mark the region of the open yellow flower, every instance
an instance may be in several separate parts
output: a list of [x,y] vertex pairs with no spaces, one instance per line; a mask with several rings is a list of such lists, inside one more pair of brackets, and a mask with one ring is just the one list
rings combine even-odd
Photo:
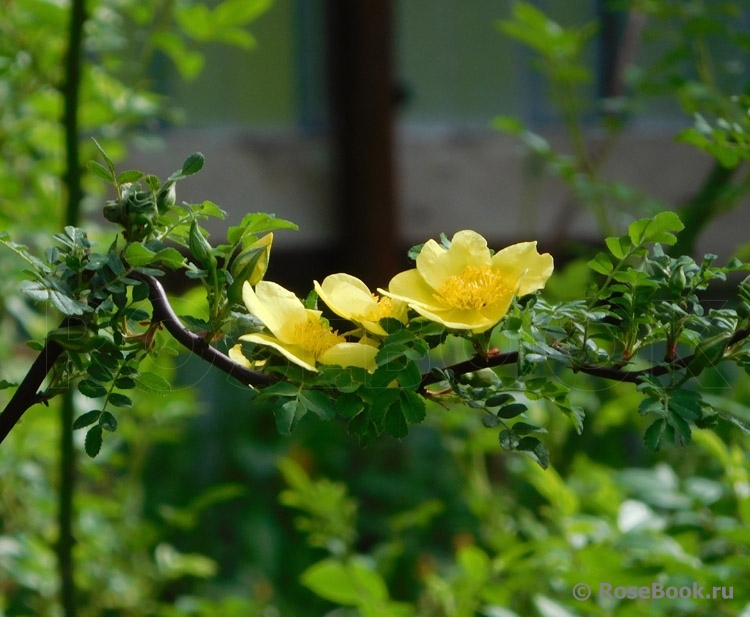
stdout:
[[404,302],[390,298],[386,296],[380,297],[375,296],[361,280],[353,276],[343,273],[327,276],[321,284],[314,282],[314,287],[321,300],[337,315],[360,325],[369,332],[383,337],[388,333],[380,326],[379,320],[386,317],[395,318],[405,323],[407,306]]
[[492,255],[484,238],[474,231],[465,230],[455,233],[448,250],[433,240],[426,242],[416,260],[416,268],[398,274],[390,281],[388,291],[378,290],[390,297],[405,302],[418,313],[449,328],[469,330],[475,333],[481,333],[495,326],[507,312],[514,296],[523,296],[542,288],[553,271],[553,257],[548,254],[538,254],[535,242],[523,242],[505,248]]
[[302,303],[294,294],[275,283],[266,281],[259,281],[254,290],[247,281],[243,287],[243,299],[250,313],[255,315],[272,334],[254,333],[241,336],[240,340],[271,347],[299,366],[311,371],[317,371],[316,364],[330,364],[361,367],[371,371],[376,368],[375,357],[378,349],[368,344],[348,342],[330,327],[326,321],[321,318],[321,311],[306,309]]

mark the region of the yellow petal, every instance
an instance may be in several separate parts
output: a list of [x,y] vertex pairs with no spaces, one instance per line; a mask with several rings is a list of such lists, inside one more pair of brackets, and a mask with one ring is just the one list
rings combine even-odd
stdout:
[[335,314],[346,319],[361,319],[366,317],[369,313],[377,308],[377,304],[369,289],[362,281],[355,277],[344,273],[329,275],[321,284],[314,282],[315,289],[321,299]]
[[318,357],[321,364],[332,365],[338,365],[344,367],[350,366],[364,368],[372,373],[377,367],[375,360],[378,348],[369,344],[345,342],[333,346]]
[[243,300],[249,312],[257,317],[276,337],[283,341],[292,342],[294,338],[293,334],[298,324],[305,324],[308,320],[307,312],[301,301],[291,292],[275,283],[267,281],[261,281],[256,285],[255,290],[246,282],[243,286]]
[[524,242],[509,246],[497,252],[492,258],[492,267],[498,269],[509,282],[513,282],[513,288],[517,287],[515,295],[522,296],[543,288],[553,270],[553,257],[547,253],[540,255],[536,249],[537,242]]
[[434,289],[439,289],[450,276],[461,276],[467,266],[483,267],[490,265],[490,253],[485,238],[472,230],[464,230],[456,233],[452,238],[450,248],[446,250],[435,241],[431,239],[424,245],[417,258],[416,263],[417,268],[427,284]]
[[248,247],[250,249],[261,248],[265,248],[265,251],[259,257],[248,280],[251,285],[255,285],[262,279],[266,272],[270,257],[270,251],[273,240],[273,233],[271,232],[260,238]]
[[420,272],[416,269],[412,269],[400,273],[394,276],[389,283],[388,290],[377,289],[379,292],[391,298],[405,302],[413,307],[418,305],[425,307],[441,308],[441,304],[436,298],[436,291],[426,283]]
[[423,316],[431,320],[442,324],[450,329],[471,330],[478,333],[483,332],[491,328],[498,323],[499,319],[495,320],[486,316],[479,311],[474,309],[464,310],[453,308],[430,308],[418,306],[413,306],[414,310]]
[[255,333],[240,336],[239,340],[250,342],[270,347],[278,351],[292,362],[310,371],[317,372],[315,365],[315,358],[308,352],[298,346],[284,343],[278,339],[264,334]]
[[242,347],[240,344],[237,344],[228,350],[228,356],[236,363],[248,369],[252,368],[251,364],[241,351]]

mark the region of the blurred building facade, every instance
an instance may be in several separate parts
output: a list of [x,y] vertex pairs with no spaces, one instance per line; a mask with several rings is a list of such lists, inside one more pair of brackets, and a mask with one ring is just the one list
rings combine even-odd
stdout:
[[[497,246],[518,240],[537,239],[543,247],[560,238],[595,241],[602,239],[593,217],[570,201],[570,193],[530,164],[518,141],[493,130],[490,123],[496,115],[514,115],[564,149],[562,123],[549,100],[543,76],[531,67],[531,54],[497,31],[497,20],[509,17],[509,1],[473,0],[470,4],[448,0],[276,0],[271,10],[252,26],[259,45],[251,54],[224,48],[209,49],[206,68],[196,82],[183,83],[165,67],[159,77],[164,89],[185,112],[185,126],[164,128],[162,151],[133,153],[134,163],[166,174],[188,153],[200,149],[207,157],[206,169],[183,189],[190,200],[212,199],[229,212],[230,225],[250,211],[267,211],[298,223],[301,231],[278,235],[274,278],[301,284],[310,273],[317,278],[342,269],[359,275],[373,286],[382,285],[405,264],[405,250],[414,243],[466,228],[477,229]],[[680,204],[694,192],[712,161],[691,147],[673,142],[675,133],[691,121],[675,108],[657,101],[632,120],[605,163],[604,172],[670,204]],[[580,24],[599,17],[602,24],[590,49],[590,62],[597,78],[589,85],[592,101],[604,96],[624,16],[607,12],[603,1],[537,3],[563,24]],[[740,211],[735,211],[709,228],[699,247],[726,256],[733,247],[746,240]],[[598,138],[592,118],[592,139]]]

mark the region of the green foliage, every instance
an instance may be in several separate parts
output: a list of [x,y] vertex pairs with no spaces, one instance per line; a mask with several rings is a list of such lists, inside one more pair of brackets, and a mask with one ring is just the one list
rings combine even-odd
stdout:
[[[223,0],[211,8],[199,3],[96,0],[87,5],[88,18],[84,48],[85,57],[78,113],[82,131],[96,135],[115,160],[125,153],[125,139],[139,132],[145,140],[158,120],[178,121],[179,117],[159,91],[150,72],[154,60],[161,54],[170,59],[186,79],[197,77],[203,67],[204,57],[197,45],[218,42],[247,49],[253,45],[253,37],[246,29],[271,6],[270,0],[237,1]],[[60,117],[67,40],[69,12],[67,4],[41,1],[12,2],[4,8],[0,34],[0,62],[4,87],[0,91],[3,120],[0,124],[0,215],[4,226],[24,225],[28,228],[38,228],[41,221],[49,221],[50,227],[56,228],[62,170],[65,155]],[[93,171],[111,181],[108,168],[96,164]],[[90,144],[84,144],[86,158],[94,157],[94,150]],[[97,192],[97,184],[89,182],[86,190]],[[120,182],[136,181],[125,173]]]
[[[699,295],[714,281],[725,281],[727,274],[748,268],[736,259],[725,267],[712,266],[715,256],[707,255],[699,265],[687,256],[669,257],[660,247],[673,244],[684,225],[673,211],[634,221],[624,235],[605,238],[608,251],[597,254],[588,264],[595,275],[584,298],[555,304],[534,295],[516,301],[494,332],[506,350],[489,350],[489,335],[449,329],[420,317],[380,320],[385,336],[369,337],[377,348],[374,371],[352,366],[322,365],[312,374],[271,350],[247,343],[240,346],[249,364],[274,377],[274,383],[255,392],[253,405],[273,411],[278,432],[288,435],[309,411],[323,420],[345,419],[350,433],[366,446],[383,434],[400,440],[426,418],[426,398],[445,404],[460,403],[480,413],[486,428],[497,429],[500,447],[525,454],[546,469],[551,455],[543,441],[545,428],[530,420],[532,404],[550,405],[569,418],[578,433],[583,431],[585,410],[571,401],[569,386],[549,376],[551,363],[611,379],[631,381],[646,398],[637,411],[657,416],[644,435],[648,447],[657,451],[663,443],[688,444],[693,427],[718,427],[721,419],[750,432],[750,425],[726,412],[713,410],[688,383],[706,370],[728,360],[750,367],[750,355],[745,346],[748,333],[748,297],[733,308],[705,310]],[[199,220],[224,214],[214,203],[176,205],[174,183],[202,168],[203,156],[193,155],[164,183],[154,176],[135,170],[118,175],[110,158],[102,151],[109,180],[119,197],[105,205],[105,215],[122,228],[123,243],[116,239],[107,253],[97,253],[83,230],[68,227],[42,261],[4,235],[0,240],[32,265],[34,279],[21,288],[33,299],[48,301],[70,319],[47,336],[66,350],[66,362],[46,389],[50,397],[73,381],[82,395],[99,401],[97,408],[76,419],[75,428],[87,428],[85,450],[93,457],[101,450],[103,434],[118,429],[112,409],[133,407],[127,392],[141,379],[140,365],[150,354],[159,353],[167,343],[159,334],[160,322],[141,307],[145,298],[157,303],[143,276],[162,275],[160,267],[173,266],[202,283],[208,302],[208,319],[186,318],[186,323],[208,344],[245,328],[263,333],[264,327],[240,304],[242,284],[232,273],[261,277],[267,264],[270,241],[261,244],[258,233],[295,227],[290,223],[264,214],[248,215],[228,232],[227,243],[213,248]],[[489,368],[498,359],[514,358],[516,374],[438,366],[430,367],[451,336],[467,339]],[[159,199],[168,185],[171,198],[160,207]],[[186,260],[167,241],[187,249]],[[147,377],[152,389],[169,390]],[[661,347],[664,360],[653,360]],[[747,283],[740,290],[747,297]]]
[[[79,446],[98,461],[83,460],[77,540],[82,614],[265,616],[329,608],[362,617],[474,615],[690,615],[745,614],[750,608],[747,592],[750,508],[746,451],[750,425],[746,379],[749,369],[750,283],[746,278],[724,305],[712,305],[709,293],[748,267],[737,260],[716,267],[716,257],[669,256],[661,247],[674,246],[684,225],[677,213],[666,211],[631,222],[626,233],[605,238],[603,250],[556,286],[582,292],[558,301],[544,293],[517,299],[492,334],[450,330],[416,315],[379,320],[385,335],[367,334],[356,326],[343,337],[377,346],[373,369],[327,365],[308,372],[273,350],[243,342],[233,365],[265,378],[240,392],[253,412],[201,418],[188,439],[181,425],[199,406],[172,371],[176,344],[161,326],[182,327],[171,315],[155,317],[160,300],[146,281],[172,270],[198,282],[209,311],[184,317],[182,344],[198,355],[217,344],[231,346],[239,334],[269,332],[242,303],[242,287],[265,273],[271,232],[296,226],[266,213],[249,214],[227,232],[226,244],[214,244],[201,222],[225,215],[215,203],[177,203],[176,183],[203,168],[199,152],[164,180],[140,170],[116,171],[124,129],[156,114],[161,102],[126,77],[134,38],[116,35],[131,22],[152,27],[144,56],[157,49],[171,57],[186,77],[195,75],[202,62],[188,42],[218,40],[250,48],[254,39],[243,29],[268,3],[226,0],[211,8],[196,4],[94,6],[89,53],[102,60],[86,74],[84,125],[108,139],[93,143],[104,161],[89,163],[90,174],[112,185],[116,197],[104,205],[104,218],[118,227],[117,238],[102,251],[84,230],[71,226],[50,237],[41,251],[22,245],[2,231],[0,242],[29,266],[20,289],[29,300],[13,313],[31,333],[35,352],[54,346],[64,350],[34,402],[55,405],[55,396],[72,386],[87,404],[72,426],[81,431]],[[54,4],[12,4],[0,41],[12,87],[1,92],[7,117],[21,120],[25,130],[3,135],[0,182],[19,213],[25,204],[52,204],[59,168],[57,103],[64,11]],[[49,415],[29,414],[0,457],[0,613],[57,615],[52,555],[55,458],[48,445],[55,437]],[[538,53],[540,67],[551,81],[574,145],[574,154],[563,156],[513,118],[497,120],[497,127],[521,137],[595,212],[603,229],[615,228],[604,209],[609,203],[654,207],[631,187],[602,178],[582,136],[583,91],[592,76],[583,58],[595,25],[563,28],[529,3],[518,3],[501,30]],[[686,111],[702,115],[681,137],[731,167],[747,159],[745,99],[710,88],[704,40],[735,33],[736,6],[662,1],[633,4],[657,17],[686,25],[695,44],[676,49],[673,60],[699,52],[699,80],[680,81],[679,98]],[[619,586],[733,587],[734,595],[700,601],[593,598],[582,603],[571,592],[579,582],[596,587],[607,580]],[[248,496],[236,478],[274,477],[277,466],[285,484],[280,503],[298,511],[294,528],[306,538],[281,545],[285,519],[257,493]],[[222,560],[222,535],[235,552],[252,547],[263,567],[247,566],[247,555]],[[28,313],[40,301],[61,315],[56,323],[35,324]],[[346,438],[335,433],[341,423],[362,445],[371,445],[359,466]],[[173,493],[175,469],[190,479],[187,498]],[[233,582],[221,577],[233,558],[247,568]],[[317,464],[350,482],[313,479]],[[208,432],[223,422],[228,428],[220,449]],[[26,64],[14,50],[26,42],[35,62]],[[293,570],[307,596],[282,581]],[[289,440],[280,447],[261,415]],[[317,293],[309,293],[303,307],[317,312]],[[214,514],[222,534],[204,533]],[[0,385],[12,389],[21,380],[10,374]],[[235,390],[224,407],[240,410]]]
[[[624,0],[610,3],[609,10],[630,13],[621,38],[613,74],[604,76],[604,95],[598,100],[587,84],[594,80],[595,70],[587,47],[598,23],[565,27],[528,2],[513,2],[511,18],[499,22],[500,31],[533,52],[535,65],[550,83],[551,99],[563,121],[569,145],[555,149],[544,136],[526,127],[519,118],[500,116],[492,122],[496,129],[519,138],[541,169],[565,182],[576,202],[588,208],[603,234],[611,235],[626,216],[635,217],[677,207],[668,205],[626,183],[606,176],[602,168],[628,121],[653,104],[677,107],[694,120],[694,126],[680,130],[675,139],[705,151],[723,167],[732,170],[748,159],[747,84],[740,71],[748,51],[747,36],[743,25],[748,9],[736,3],[682,2],[675,0]],[[713,214],[736,206],[747,193],[747,184],[729,174],[708,174],[692,200],[687,200],[678,210],[688,228],[679,252],[692,253],[696,238]],[[601,138],[591,139],[589,128],[594,122],[604,131]]]
[[[488,450],[480,428],[452,425],[446,421],[438,426],[444,438],[457,437],[453,450],[456,461],[466,461],[459,501],[468,505],[477,518],[455,538],[453,548],[447,555],[442,547],[422,545],[421,563],[406,592],[394,592],[399,582],[391,561],[378,556],[391,554],[392,546],[418,529],[409,527],[380,533],[379,542],[365,554],[323,557],[300,573],[300,581],[317,595],[338,606],[355,606],[361,615],[366,615],[365,599],[375,606],[395,604],[391,614],[407,614],[425,617],[448,615],[538,615],[584,614],[661,615],[671,611],[686,615],[740,614],[747,609],[750,598],[742,583],[747,570],[747,539],[741,531],[747,512],[747,495],[733,483],[747,480],[745,457],[736,446],[727,445],[711,432],[698,431],[690,459],[660,463],[651,468],[604,463],[581,451],[547,471],[518,459],[505,460],[502,483],[486,473],[500,461],[473,455]],[[672,595],[647,599],[620,597],[629,589],[655,585],[702,590],[704,596],[690,601]],[[601,395],[602,402],[619,409],[620,422],[630,414],[615,392]],[[303,510],[314,507],[316,494],[309,492],[290,506]],[[427,517],[420,525],[446,532],[446,520]],[[587,600],[576,595],[575,587],[588,584],[592,594]],[[617,597],[600,594],[600,585],[609,583]],[[311,483],[326,486],[331,482],[323,477]]]

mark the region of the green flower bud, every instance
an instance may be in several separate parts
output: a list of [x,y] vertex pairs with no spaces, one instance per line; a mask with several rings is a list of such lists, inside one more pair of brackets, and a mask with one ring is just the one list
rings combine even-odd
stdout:
[[709,366],[714,366],[720,362],[723,358],[727,347],[733,335],[733,332],[723,332],[700,343],[696,348],[693,359],[690,362],[687,367],[691,374],[696,375]]
[[176,185],[174,181],[169,181],[160,189],[157,198],[157,207],[159,214],[164,214],[176,203]]
[[215,270],[217,263],[210,244],[201,232],[195,219],[191,225],[189,236],[189,247],[192,254],[204,268],[210,271]]

